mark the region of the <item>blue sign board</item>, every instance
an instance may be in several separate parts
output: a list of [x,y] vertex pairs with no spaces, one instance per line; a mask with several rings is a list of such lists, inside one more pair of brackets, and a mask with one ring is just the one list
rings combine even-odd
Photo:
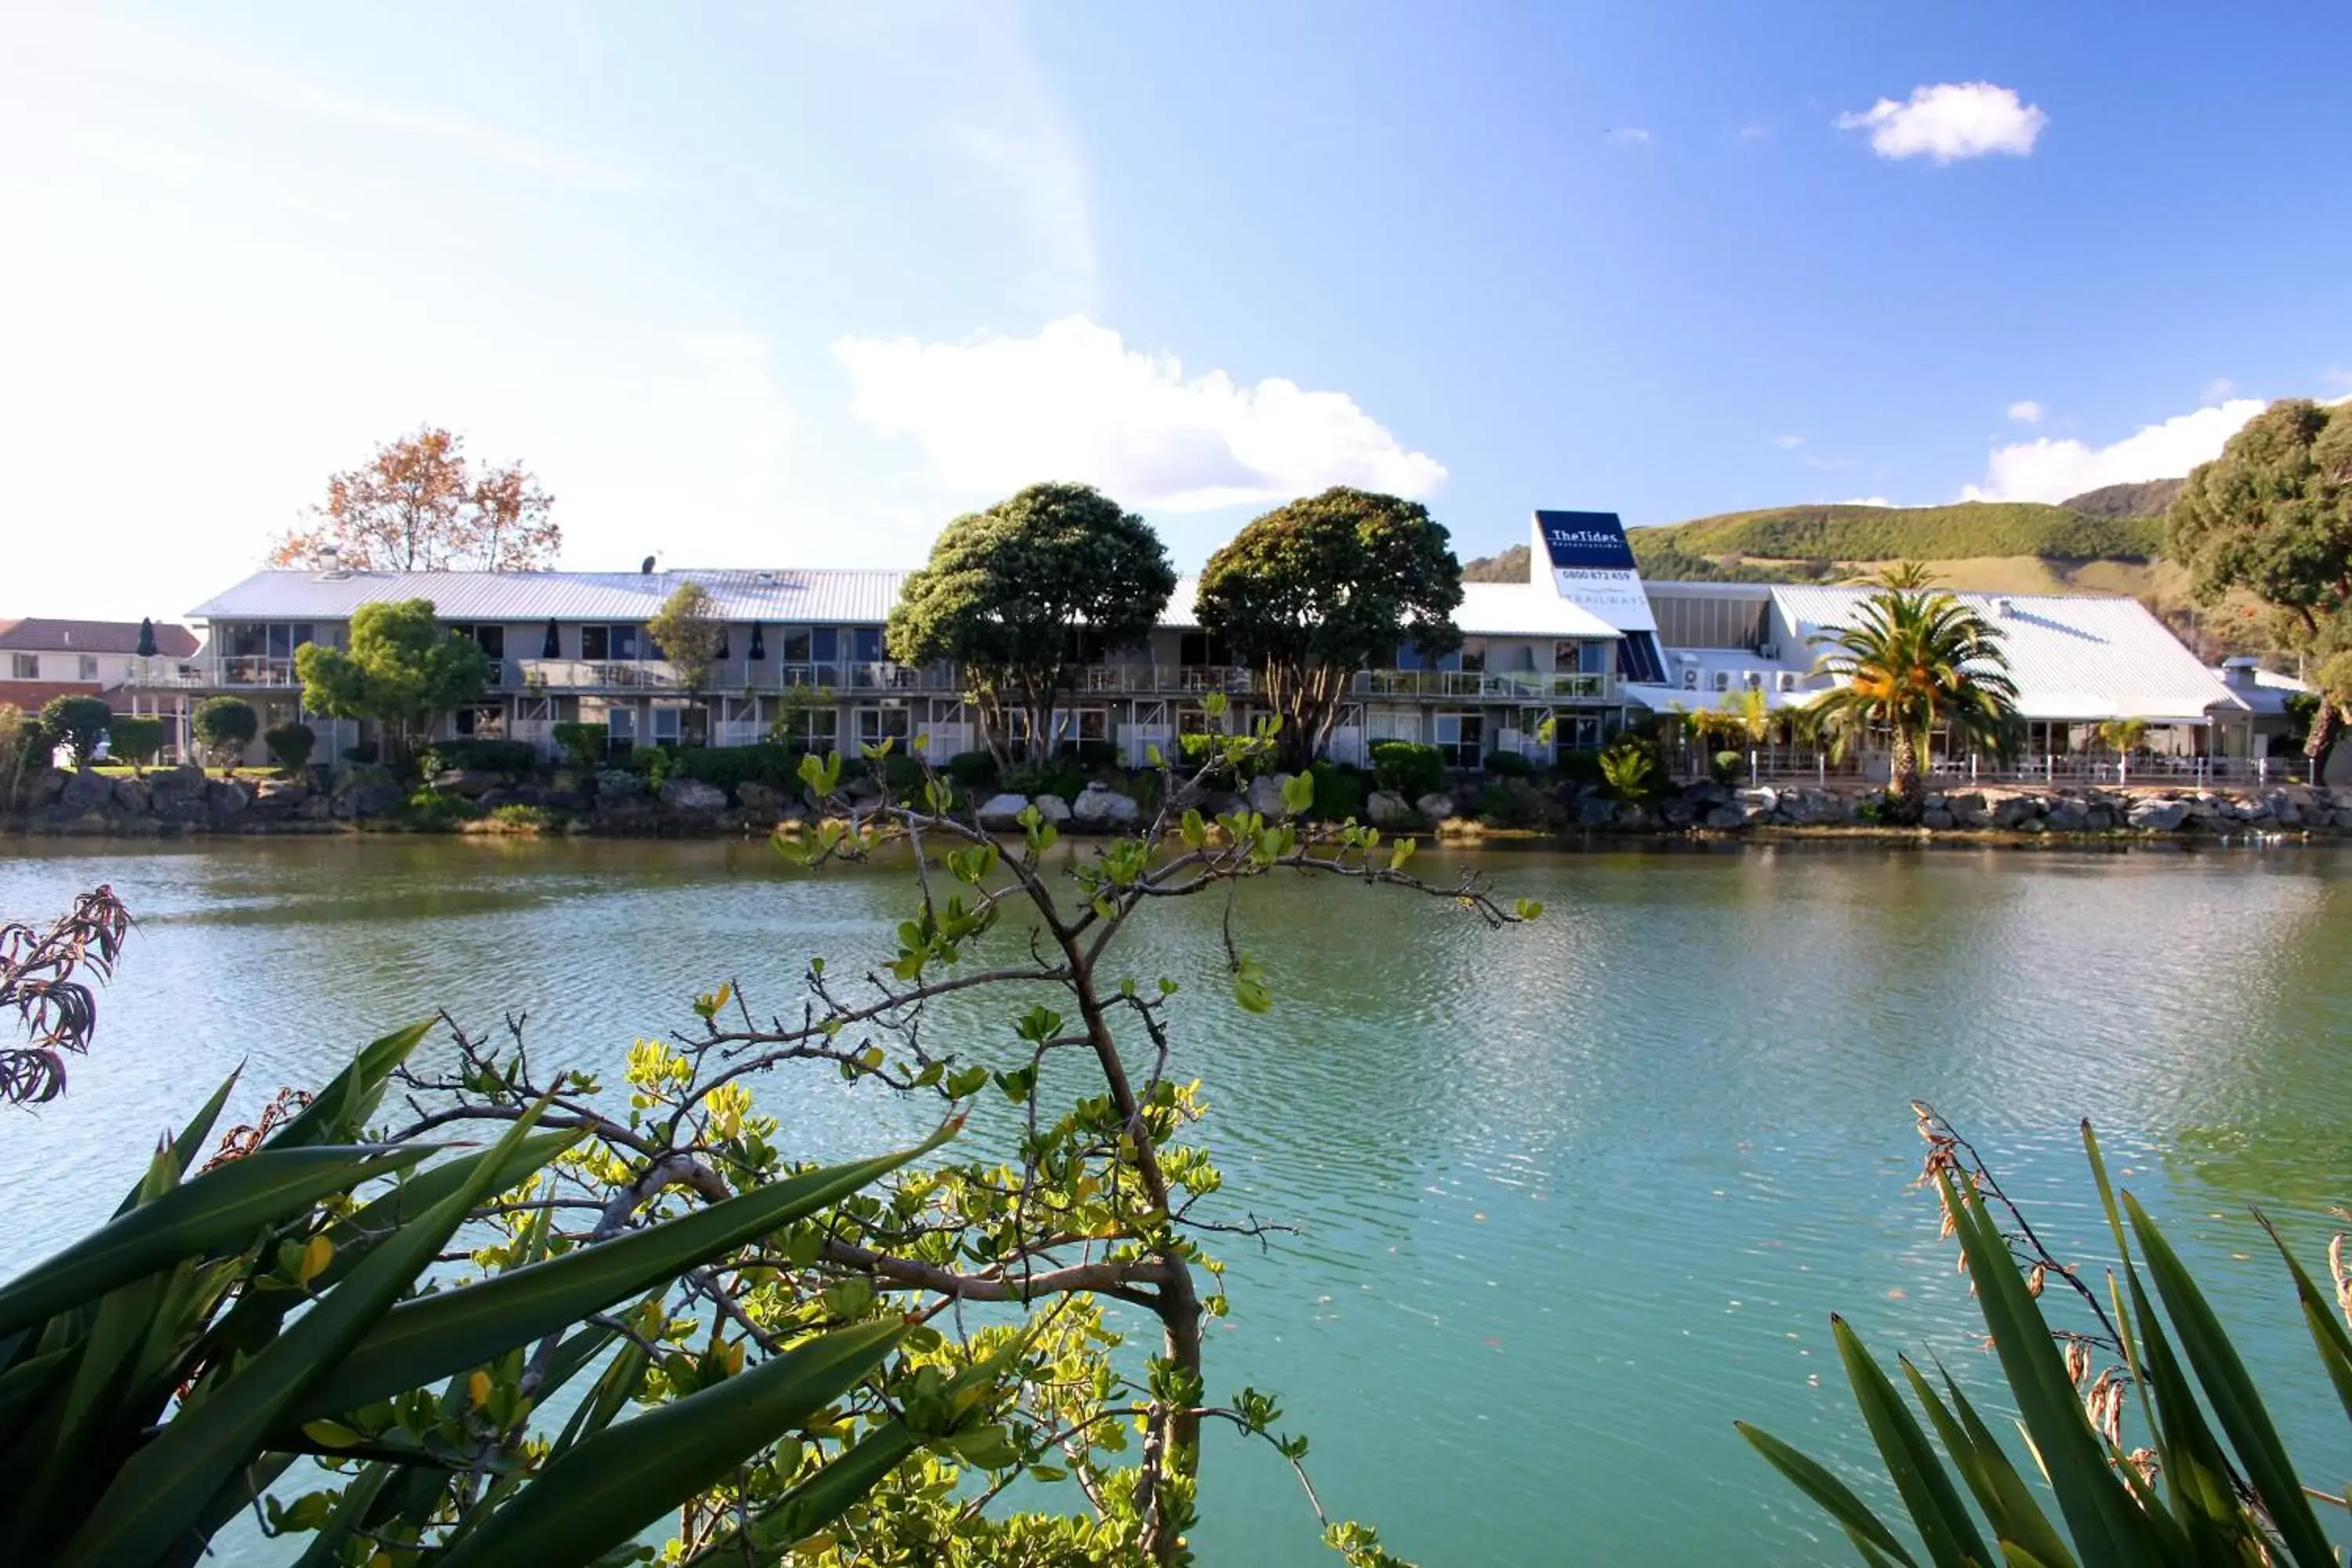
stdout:
[[1602,512],[1538,510],[1535,516],[1554,568],[1633,572],[1637,565],[1618,514]]

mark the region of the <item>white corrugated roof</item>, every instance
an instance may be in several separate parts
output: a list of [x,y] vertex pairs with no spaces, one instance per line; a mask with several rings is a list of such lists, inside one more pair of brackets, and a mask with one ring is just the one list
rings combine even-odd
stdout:
[[[2021,711],[2029,718],[2083,721],[2137,717],[2157,721],[2197,721],[2217,704],[2234,706],[2230,691],[2139,601],[2122,597],[2032,595],[1957,592],[1952,595],[1999,627]],[[1775,584],[1769,591],[1788,621],[1808,633],[1845,624],[1872,589]]]
[[897,600],[905,572],[856,570],[792,571],[684,570],[656,573],[471,572],[402,573],[359,571],[331,575],[305,571],[261,571],[188,613],[205,619],[344,618],[362,605],[426,598],[442,619],[641,621],[649,620],[679,585],[696,581],[711,592],[722,617],[736,621],[881,623]]
[[1620,636],[1618,628],[1585,608],[1561,596],[1550,584],[1465,583],[1463,603],[1454,619],[1466,635],[1515,636],[1614,640]]

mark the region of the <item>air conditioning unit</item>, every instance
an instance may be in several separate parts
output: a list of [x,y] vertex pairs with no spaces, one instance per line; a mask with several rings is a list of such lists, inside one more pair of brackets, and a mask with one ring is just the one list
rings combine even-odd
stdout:
[[1780,656],[1780,650],[1776,643],[1765,643],[1759,646],[1758,652],[1759,657],[1769,661],[1776,661]]
[[1777,682],[1779,690],[1782,692],[1792,692],[1798,689],[1798,678],[1796,672],[1788,670],[1779,671]]
[[1730,672],[1727,670],[1717,670],[1713,677],[1713,689],[1719,693],[1730,690]]
[[1682,685],[1685,689],[1696,690],[1699,685],[1699,670],[1694,666],[1686,666],[1682,672]]
[[1743,671],[1746,686],[1751,689],[1762,689],[1764,683],[1763,672],[1756,670]]

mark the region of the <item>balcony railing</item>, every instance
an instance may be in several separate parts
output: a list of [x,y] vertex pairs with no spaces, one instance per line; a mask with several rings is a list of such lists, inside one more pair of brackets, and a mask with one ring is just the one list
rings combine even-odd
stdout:
[[[835,692],[905,691],[959,692],[961,682],[951,668],[910,668],[887,662],[800,663],[768,660],[729,659],[714,664],[699,685],[701,694],[779,693],[792,689],[819,689]],[[511,660],[509,667],[519,671],[523,690],[683,693],[674,668],[664,660],[540,659]]]
[[1509,671],[1420,671],[1384,669],[1359,672],[1349,686],[1351,695],[1376,697],[1429,697],[1539,702],[1609,700],[1613,679],[1606,675],[1570,672]]

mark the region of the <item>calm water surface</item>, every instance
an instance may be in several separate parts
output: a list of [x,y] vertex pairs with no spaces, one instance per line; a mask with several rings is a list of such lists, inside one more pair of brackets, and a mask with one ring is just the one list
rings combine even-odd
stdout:
[[[1278,1007],[1252,1018],[1225,1001],[1207,906],[1171,905],[1120,967],[1188,980],[1181,1048],[1208,1090],[1229,1212],[1296,1224],[1297,1237],[1229,1249],[1235,1310],[1212,1341],[1211,1390],[1277,1389],[1333,1513],[1377,1521],[1396,1549],[1426,1563],[1846,1563],[1849,1550],[1736,1438],[1737,1415],[1850,1466],[1866,1450],[1826,1329],[1836,1308],[1879,1349],[1935,1352],[1992,1403],[1998,1378],[1923,1194],[1907,1100],[1929,1100],[1971,1134],[2069,1256],[2098,1258],[2074,1124],[2085,1114],[2211,1281],[2258,1373],[2284,1372],[2276,1412],[2314,1481],[2343,1483],[2343,1429],[2245,1205],[2266,1206],[2309,1247],[2345,1198],[2352,1107],[2352,860],[2326,850],[2105,853],[1803,847],[1487,857],[1500,886],[1550,906],[1538,927],[1496,934],[1425,900],[1282,879],[1248,890],[1244,935],[1277,980]],[[857,959],[884,945],[904,889],[890,874],[793,872],[762,846],[336,839],[139,849],[0,845],[0,915],[53,913],[84,885],[110,879],[143,921],[65,1103],[0,1119],[1,1278],[101,1219],[133,1179],[152,1137],[244,1059],[247,1109],[280,1083],[317,1084],[373,1034],[438,1006],[479,1027],[522,1011],[538,1056],[617,1072],[630,1039],[677,1026],[692,994],[729,977],[782,1005],[809,952]],[[1325,1563],[1297,1489],[1270,1455],[1213,1436],[1201,1548],[1211,1565]],[[912,1130],[914,1114],[814,1073],[764,1091],[802,1149],[821,1157],[871,1151]],[[248,1540],[227,1561],[276,1563],[293,1554]],[[971,1016],[975,1051],[1005,1039]]]

